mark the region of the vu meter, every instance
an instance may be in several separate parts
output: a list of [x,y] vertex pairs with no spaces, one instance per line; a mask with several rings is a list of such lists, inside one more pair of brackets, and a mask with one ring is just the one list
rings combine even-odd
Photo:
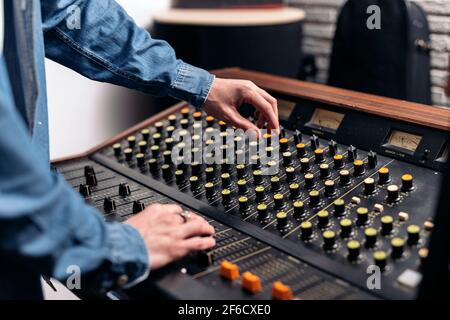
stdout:
[[389,146],[398,148],[406,150],[411,152],[415,152],[419,145],[422,139],[422,136],[417,135],[397,130],[393,130],[390,135],[388,139],[387,144]]
[[327,129],[332,131],[336,131],[340,126],[345,116],[344,114],[338,113],[323,109],[316,109],[313,115],[309,124],[308,125],[322,129]]

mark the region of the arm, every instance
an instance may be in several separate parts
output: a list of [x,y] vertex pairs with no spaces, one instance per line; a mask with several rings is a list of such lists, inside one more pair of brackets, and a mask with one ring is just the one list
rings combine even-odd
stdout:
[[[277,105],[276,100],[264,91],[248,81],[217,79],[206,71],[190,65],[176,58],[174,50],[164,41],[153,39],[147,31],[137,26],[120,5],[113,0],[92,1],[88,0],[42,0],[42,11],[47,57],[68,67],[94,80],[107,82],[138,90],[157,96],[168,96],[187,101],[197,107],[203,106],[206,112],[239,127],[256,130],[258,128],[239,115],[237,110],[242,103],[250,103],[259,111],[260,115],[257,125],[261,127],[267,123],[270,129],[279,129]],[[80,11],[80,29],[68,27],[68,18],[71,19],[70,13],[74,5]]]

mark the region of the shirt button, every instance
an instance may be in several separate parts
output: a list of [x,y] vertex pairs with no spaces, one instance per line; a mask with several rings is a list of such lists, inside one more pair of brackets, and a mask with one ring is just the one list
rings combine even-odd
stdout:
[[119,276],[117,280],[117,285],[120,287],[122,287],[129,283],[129,278],[128,276],[124,274],[124,275]]

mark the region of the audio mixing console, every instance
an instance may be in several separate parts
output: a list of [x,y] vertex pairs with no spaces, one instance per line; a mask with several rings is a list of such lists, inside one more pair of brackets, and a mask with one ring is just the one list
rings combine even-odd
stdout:
[[[220,76],[250,78],[279,98],[280,119],[284,129],[274,144],[269,133],[263,137],[271,153],[279,154],[280,161],[269,164],[280,169],[274,174],[265,175],[257,158],[249,164],[210,164],[198,163],[173,165],[171,156],[176,144],[171,134],[178,129],[191,134],[195,128],[220,131],[224,137],[228,126],[184,104],[180,104],[146,122],[131,129],[83,156],[56,162],[55,167],[88,202],[103,212],[107,221],[122,221],[153,203],[176,203],[205,217],[215,227],[217,244],[213,249],[192,255],[152,275],[149,280],[126,294],[130,297],[140,297],[154,286],[168,297],[182,299],[408,299],[416,297],[420,282],[423,262],[427,259],[442,177],[446,166],[448,152],[447,137],[449,113],[434,115],[434,108],[314,85],[235,69],[219,71]],[[193,135],[192,139],[204,143],[191,153],[201,152],[209,140]],[[380,283],[368,277],[380,270]],[[229,145],[225,146],[239,152],[247,152]]]

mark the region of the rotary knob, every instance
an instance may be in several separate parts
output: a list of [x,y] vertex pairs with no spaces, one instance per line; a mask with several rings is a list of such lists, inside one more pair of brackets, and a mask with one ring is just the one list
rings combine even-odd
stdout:
[[114,154],[116,157],[120,157],[122,153],[122,145],[119,143],[117,143],[113,145],[113,150]]
[[407,174],[403,175],[401,179],[402,179],[402,191],[405,192],[409,192],[413,190],[414,190],[414,186],[413,177],[411,174]]
[[315,178],[314,174],[310,173],[309,173],[304,176],[305,182],[305,187],[308,191],[309,190],[314,188],[316,184],[315,183]]
[[145,155],[142,153],[138,153],[136,156],[137,163],[138,167],[144,167],[144,166],[146,162]]
[[310,203],[310,207],[314,208],[319,206],[321,202],[320,195],[319,191],[315,190],[314,190],[309,193]]
[[348,255],[347,257],[350,262],[355,262],[359,259],[360,253],[360,248],[361,246],[359,241],[355,240],[350,240],[347,244]]
[[397,202],[400,200],[399,189],[397,185],[389,185],[387,188],[387,194],[388,192],[387,199],[387,203],[392,204]]
[[318,219],[318,224],[319,228],[323,228],[321,229],[328,227],[330,223],[330,216],[328,211],[324,210],[320,211],[319,211],[317,215]]
[[189,127],[190,122],[189,121],[188,119],[182,119],[181,121],[180,119],[180,124],[182,129],[188,129]]
[[153,158],[157,159],[160,158],[161,153],[160,148],[159,146],[155,145],[154,144],[151,148],[151,153]]
[[274,197],[275,209],[278,210],[282,210],[285,206],[284,196],[281,194],[275,194]]
[[354,167],[354,175],[356,176],[360,176],[364,175],[365,172],[364,163],[362,160],[355,160],[353,165]]
[[215,198],[216,194],[216,192],[214,184],[210,182],[208,182],[205,184],[206,198],[210,200]]
[[205,169],[206,177],[206,181],[209,182],[214,182],[216,179],[216,175],[215,168],[213,167],[209,167]]
[[299,199],[300,197],[300,188],[299,184],[295,183],[289,185],[290,194],[290,198],[293,200]]
[[244,214],[248,212],[250,207],[249,205],[249,201],[247,197],[243,196],[239,198],[239,212],[242,214]]
[[156,122],[154,126],[155,127],[157,132],[161,134],[164,132],[164,123],[160,121],[161,122]]
[[116,204],[114,200],[109,197],[108,197],[104,199],[103,207],[105,212],[108,213],[109,213],[116,210]]
[[280,191],[281,189],[280,178],[276,176],[275,176],[270,179],[271,184],[271,188],[274,193],[276,193]]
[[202,121],[203,116],[202,112],[198,111],[194,113],[193,112],[193,117],[196,122]]
[[119,185],[119,195],[122,197],[126,197],[131,195],[131,190],[130,186],[126,183],[123,183]]
[[378,172],[379,180],[379,184],[382,185],[388,184],[391,181],[390,176],[390,172],[388,168],[384,167],[382,168],[380,168]]
[[335,195],[336,194],[336,190],[335,183],[333,180],[328,180],[324,182],[325,188],[325,192],[324,192],[326,197],[331,197]]
[[256,197],[256,201],[259,203],[261,203],[265,201],[266,199],[266,192],[264,187],[260,186],[259,186],[255,188]]
[[292,153],[290,152],[287,152],[283,153],[283,163],[285,167],[288,167],[292,165],[293,161],[292,157]]
[[301,172],[304,173],[306,173],[310,171],[311,169],[310,164],[310,160],[307,158],[304,158],[300,159]]
[[377,240],[378,232],[375,228],[368,228],[364,230],[365,238],[365,246],[368,248],[374,248],[376,244]]
[[341,233],[341,237],[346,238],[350,237],[352,235],[353,231],[353,224],[351,220],[349,219],[343,219],[340,221]]
[[92,194],[91,187],[89,185],[85,184],[81,184],[79,187],[79,193],[85,198],[90,197]]
[[152,139],[153,139],[155,145],[159,146],[161,144],[162,140],[162,138],[161,133],[155,133],[152,135]]
[[186,181],[186,176],[184,171],[182,170],[178,170],[175,172],[176,182],[179,187],[180,185],[180,187],[185,185]]
[[369,212],[368,208],[364,207],[360,207],[356,209],[357,220],[357,224],[360,226],[365,225],[368,223],[369,219]]
[[125,160],[129,162],[133,159],[133,149],[129,148],[127,148],[124,150]]
[[295,219],[300,220],[305,214],[305,207],[303,202],[301,201],[295,201],[293,204],[294,209],[294,213],[293,215]]
[[207,116],[206,119],[207,127],[213,127],[215,122],[215,118],[211,116]]
[[370,195],[374,194],[376,190],[375,181],[373,178],[368,178],[364,180],[364,194],[369,195]]
[[238,187],[238,191],[239,195],[246,195],[248,192],[248,186],[247,181],[242,179],[237,182]]
[[222,202],[224,206],[229,206],[233,203],[231,195],[231,191],[229,189],[225,189],[221,191],[222,198]]
[[257,206],[258,220],[264,222],[270,219],[270,217],[267,206],[267,205],[262,203]]
[[389,235],[392,233],[393,229],[393,224],[394,220],[391,215],[386,215],[381,217],[382,230],[382,234],[385,235]]
[[326,179],[330,177],[330,172],[329,165],[327,164],[321,164],[320,167],[320,178],[322,179]]
[[245,165],[244,164],[240,164],[236,166],[237,174],[238,178],[241,179],[245,179],[247,176],[247,170]]
[[393,238],[391,241],[391,245],[392,249],[391,256],[393,259],[399,259],[403,256],[405,244],[405,240],[401,238]]
[[222,187],[226,189],[226,188],[230,188],[232,184],[231,177],[229,173],[224,173],[221,175]]
[[191,188],[191,191],[194,193],[198,193],[196,192],[200,191],[200,181],[199,177],[195,176],[191,176],[189,180]]
[[191,165],[192,174],[196,176],[197,176],[201,177],[203,172],[201,164],[198,162],[194,161]]
[[263,174],[261,170],[256,170],[253,172],[254,184],[258,186],[260,185],[263,185],[265,181]]
[[137,214],[141,212],[145,209],[145,204],[138,200],[136,202],[135,200],[133,204],[133,208],[132,210],[133,214]]
[[346,211],[345,202],[343,199],[338,199],[333,202],[334,207],[334,214],[336,217],[340,217],[344,216]]
[[387,264],[387,255],[385,251],[376,251],[375,253],[374,251],[373,257],[375,265],[379,267],[381,272],[385,271]]
[[150,170],[153,174],[155,174],[159,172],[159,165],[157,160],[153,158],[149,160],[148,163]]
[[325,158],[324,160],[324,150],[320,148],[319,148],[314,151],[315,157],[315,161],[316,163],[320,163],[324,162]]
[[287,152],[289,149],[289,140],[286,138],[281,138],[279,142],[280,146],[281,153],[282,152]]
[[343,168],[344,166],[343,156],[340,154],[336,154],[333,158],[334,164],[334,168],[335,170],[339,170]]
[[350,172],[347,170],[342,170],[339,172],[340,180],[340,185],[343,186],[348,186],[350,183]]
[[143,129],[142,128],[141,133],[143,141],[147,142],[150,138],[150,130],[147,128]]
[[172,179],[173,175],[171,166],[167,164],[165,164],[161,166],[161,168],[164,180],[169,181]]
[[286,212],[281,211],[279,212],[278,212],[276,216],[277,220],[277,229],[284,232],[285,231],[289,228],[288,217],[288,216]]
[[408,245],[412,246],[418,244],[420,239],[420,227],[417,225],[410,225],[407,227],[408,241]]
[[170,164],[168,165],[172,164],[172,152],[168,150],[167,150],[163,152],[163,157],[165,165],[166,164]]
[[132,135],[133,136],[129,136],[127,139],[129,147],[129,148],[133,149],[135,147],[136,143],[136,136]]
[[311,222],[307,221],[302,223],[301,223],[300,227],[301,231],[301,239],[305,241],[311,239],[313,235],[313,226]]
[[301,158],[305,157],[307,153],[306,150],[306,145],[303,143],[298,143],[296,146],[297,153],[297,157],[300,158]]
[[296,176],[295,168],[291,167],[287,168],[286,169],[286,178],[287,182],[291,183],[295,182],[297,177]]
[[322,235],[323,237],[323,249],[329,251],[329,250],[333,250],[336,246],[336,235],[334,231],[328,230],[326,231],[324,231]]
[[145,154],[146,153],[148,148],[148,144],[147,141],[143,140],[139,142],[138,145],[140,152]]

